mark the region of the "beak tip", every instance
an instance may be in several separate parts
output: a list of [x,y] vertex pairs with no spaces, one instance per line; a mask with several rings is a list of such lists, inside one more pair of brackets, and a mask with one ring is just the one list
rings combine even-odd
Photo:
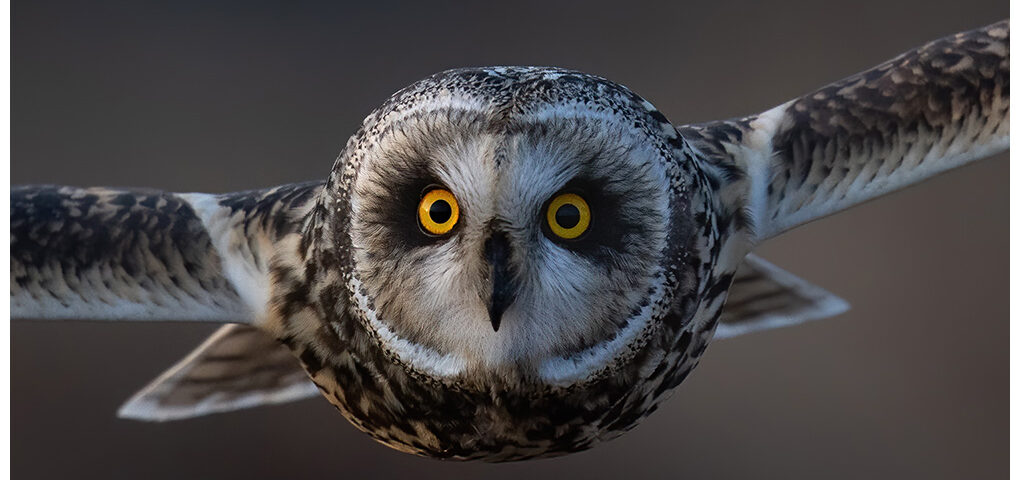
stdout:
[[490,322],[494,332],[498,332],[499,328],[501,324],[502,316],[502,311],[495,311],[491,308],[489,312]]
[[510,246],[506,233],[501,231],[494,231],[486,241],[484,252],[484,257],[491,267],[490,276],[492,282],[490,295],[488,299],[488,311],[490,322],[493,328],[494,332],[498,332],[503,314],[512,302],[515,295],[516,287],[509,263],[510,257]]

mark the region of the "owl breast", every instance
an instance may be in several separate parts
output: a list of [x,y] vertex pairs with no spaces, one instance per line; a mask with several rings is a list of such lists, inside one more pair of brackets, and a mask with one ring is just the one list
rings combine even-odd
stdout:
[[[694,308],[695,311],[676,311],[664,318],[660,328],[641,350],[613,372],[596,381],[567,388],[541,387],[525,390],[475,391],[436,381],[409,370],[381,350],[369,331],[344,317],[324,315],[322,327],[311,337],[291,337],[286,341],[324,395],[353,425],[389,447],[422,456],[463,460],[477,459],[499,462],[560,455],[583,450],[623,434],[656,409],[658,404],[696,365],[710,339],[719,309]],[[316,352],[338,352],[327,357]]]

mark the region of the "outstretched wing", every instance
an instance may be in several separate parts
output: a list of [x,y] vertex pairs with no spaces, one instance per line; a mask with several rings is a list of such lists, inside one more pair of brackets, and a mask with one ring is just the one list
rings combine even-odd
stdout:
[[13,186],[11,193],[11,317],[15,319],[169,320],[253,323],[265,312],[268,289],[267,269],[274,239],[296,228],[320,183],[291,185],[267,190],[220,195],[167,193],[158,191],[50,186]]
[[723,171],[734,200],[748,215],[753,227],[752,240],[758,242],[804,223],[904,187],[944,171],[1008,149],[1009,136],[1009,23],[1008,19],[986,27],[942,38],[859,74],[847,78],[758,115],[739,119],[681,127],[677,130]]

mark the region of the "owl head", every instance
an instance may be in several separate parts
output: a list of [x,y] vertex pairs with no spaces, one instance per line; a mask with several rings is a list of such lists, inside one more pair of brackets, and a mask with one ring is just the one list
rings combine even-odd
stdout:
[[470,389],[509,389],[538,384],[559,388],[595,379],[623,363],[655,333],[678,297],[690,293],[697,280],[702,236],[695,218],[706,210],[703,181],[690,151],[671,124],[652,105],[624,87],[595,76],[553,68],[499,67],[445,71],[400,91],[368,117],[338,159],[318,206],[319,264],[339,270],[345,290],[336,294],[395,361],[417,374]]

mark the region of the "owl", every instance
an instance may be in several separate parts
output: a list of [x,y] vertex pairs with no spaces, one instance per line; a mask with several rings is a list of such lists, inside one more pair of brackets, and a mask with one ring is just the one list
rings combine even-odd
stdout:
[[469,68],[441,72],[401,90],[370,115],[347,143],[326,180],[222,195],[54,186],[13,186],[11,196],[11,316],[24,319],[191,320],[226,324],[198,348],[126,402],[119,414],[157,422],[323,395],[349,421],[381,443],[409,453],[440,458],[506,461],[570,454],[619,436],[648,416],[695,367],[711,340],[833,316],[848,308],[844,300],[753,255],[754,246],[789,229],[1009,148],[1009,20],[938,40],[875,67],[753,116],[677,127],[639,95],[607,79],[548,66]]

